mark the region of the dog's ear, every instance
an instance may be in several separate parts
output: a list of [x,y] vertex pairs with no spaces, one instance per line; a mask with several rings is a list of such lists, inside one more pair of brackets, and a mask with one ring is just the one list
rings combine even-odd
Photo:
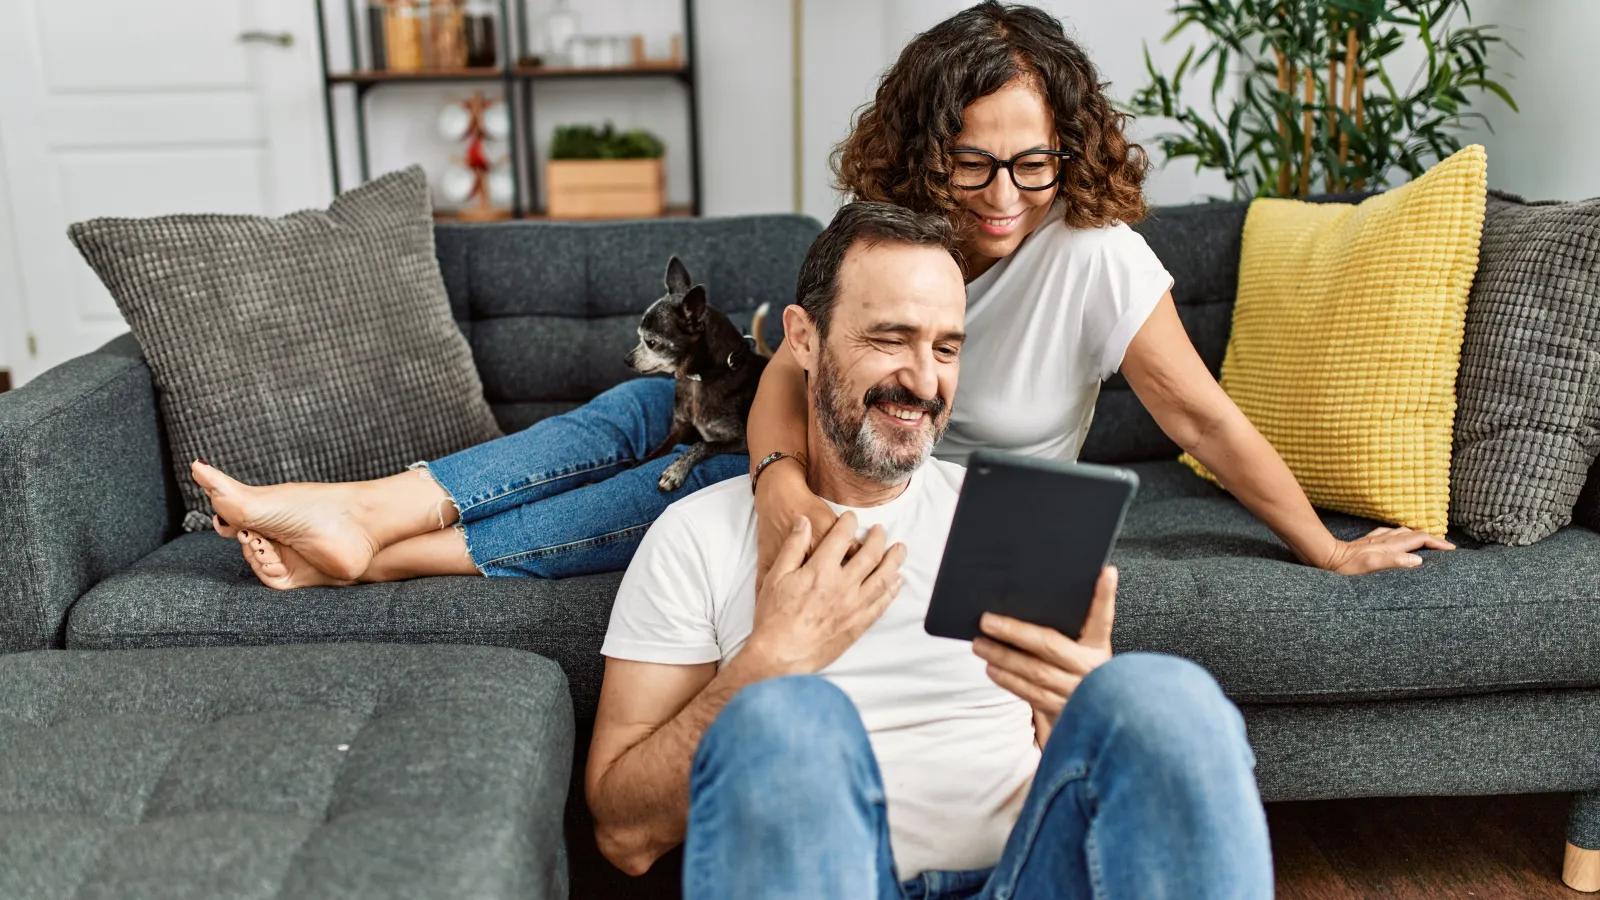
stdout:
[[685,264],[674,254],[667,265],[665,276],[665,285],[669,293],[681,295],[687,293],[691,287],[692,281]]
[[702,324],[707,306],[707,293],[704,285],[695,285],[688,289],[683,300],[683,308],[686,319],[691,323]]

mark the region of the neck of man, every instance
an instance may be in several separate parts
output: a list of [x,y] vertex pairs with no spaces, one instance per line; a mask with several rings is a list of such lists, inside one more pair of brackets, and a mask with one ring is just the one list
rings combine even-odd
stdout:
[[900,496],[909,484],[909,477],[899,482],[886,484],[862,475],[845,464],[837,450],[820,426],[816,408],[813,402],[809,406],[808,445],[813,450],[807,473],[808,486],[815,495],[825,500],[848,507],[867,508],[885,504]]

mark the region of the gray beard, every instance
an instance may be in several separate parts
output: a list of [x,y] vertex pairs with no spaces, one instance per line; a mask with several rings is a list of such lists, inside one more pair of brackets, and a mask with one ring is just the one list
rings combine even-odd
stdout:
[[815,387],[818,416],[822,431],[844,464],[855,473],[876,483],[890,485],[901,484],[926,462],[948,424],[947,416],[936,422],[933,434],[912,452],[909,443],[884,438],[868,421],[868,410],[862,407],[859,415],[852,417],[847,411],[861,401],[846,395],[839,379],[838,369],[831,352],[824,348],[821,355]]

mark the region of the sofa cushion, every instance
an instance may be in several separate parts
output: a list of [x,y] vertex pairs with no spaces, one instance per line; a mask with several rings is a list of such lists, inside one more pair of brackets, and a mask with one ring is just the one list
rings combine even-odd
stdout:
[[1451,474],[1451,524],[1477,539],[1519,545],[1538,541],[1572,521],[1572,510],[1600,448],[1600,198],[1573,203],[1526,201],[1514,195],[1490,192],[1478,268],[1468,308],[1457,391],[1459,400]]
[[572,693],[579,698],[597,698],[603,660],[598,654],[621,573],[560,580],[450,576],[385,584],[275,591],[260,584],[241,557],[239,544],[210,532],[183,535],[99,584],[72,607],[67,624],[66,646],[78,649],[248,645],[339,642],[454,643],[516,647],[557,661],[568,674]]
[[707,285],[710,300],[741,328],[748,328],[753,310],[765,302],[772,306],[764,336],[774,347],[782,337],[781,310],[793,300],[800,263],[822,226],[814,219],[798,215],[765,215],[722,218],[594,223],[507,223],[491,225],[439,224],[435,229],[438,258],[455,317],[468,337],[487,397],[502,427],[509,432],[576,405],[636,375],[622,360],[634,343],[640,314],[664,293],[663,276],[668,258],[675,253],[685,262],[695,281]]
[[571,709],[560,670],[548,660],[500,648],[325,646],[89,653],[50,651],[0,656],[0,859],[0,897],[68,897],[353,898],[566,897],[561,815],[573,746]]
[[[1325,701],[1455,694],[1527,688],[1600,686],[1600,584],[1593,561],[1600,558],[1600,533],[1571,526],[1530,547],[1459,543],[1456,552],[1424,552],[1424,566],[1349,578],[1300,564],[1281,541],[1239,503],[1172,462],[1134,465],[1142,480],[1139,498],[1129,512],[1113,558],[1122,572],[1114,641],[1116,648],[1170,652],[1193,659],[1212,671],[1229,695],[1243,702]],[[1341,539],[1358,538],[1378,523],[1338,514],[1325,514],[1322,521]]]
[[500,436],[466,342],[453,324],[435,252],[427,183],[421,168],[414,166],[363,185],[335,199],[327,210],[303,211],[282,217],[183,215],[143,219],[98,219],[72,225],[69,235],[112,294],[148,359],[189,531],[207,528],[212,510],[204,493],[188,475],[188,462],[200,456],[247,483],[362,480],[392,474],[412,462],[437,458]]
[[[1463,326],[1483,222],[1487,162],[1482,147],[1473,144],[1444,159],[1418,179],[1351,207],[1263,197],[1252,203],[1245,225],[1238,294],[1220,385],[1284,460],[1313,504],[1321,507],[1441,534],[1448,528],[1450,450]],[[1187,453],[1182,459],[1208,478],[1213,475]]]

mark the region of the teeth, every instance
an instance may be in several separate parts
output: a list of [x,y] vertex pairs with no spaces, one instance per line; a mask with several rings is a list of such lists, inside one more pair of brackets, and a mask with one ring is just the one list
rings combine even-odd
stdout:
[[1017,216],[1001,219],[995,219],[979,216],[982,221],[993,226],[1000,227],[1011,224],[1018,218]]
[[880,406],[879,408],[886,413],[896,418],[908,421],[913,421],[920,420],[923,415],[922,411],[915,411],[892,408]]

